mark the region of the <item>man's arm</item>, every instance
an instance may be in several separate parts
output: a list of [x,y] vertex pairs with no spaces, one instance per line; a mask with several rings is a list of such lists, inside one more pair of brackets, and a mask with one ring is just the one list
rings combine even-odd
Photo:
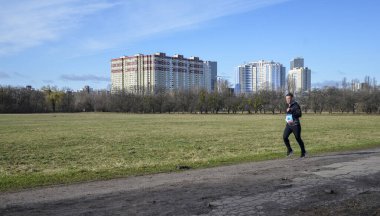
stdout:
[[298,104],[294,104],[296,105],[292,108],[292,114],[294,118],[298,118],[302,116],[301,109],[299,105]]

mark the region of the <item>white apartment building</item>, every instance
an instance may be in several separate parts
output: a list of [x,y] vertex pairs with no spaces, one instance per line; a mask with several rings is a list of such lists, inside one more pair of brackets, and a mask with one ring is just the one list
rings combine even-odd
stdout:
[[271,61],[266,61],[262,60],[260,61],[254,62],[238,66],[238,85],[241,89],[236,90],[241,93],[248,93],[257,92],[261,90],[280,90],[285,88],[285,75],[286,71],[284,66],[279,63]]

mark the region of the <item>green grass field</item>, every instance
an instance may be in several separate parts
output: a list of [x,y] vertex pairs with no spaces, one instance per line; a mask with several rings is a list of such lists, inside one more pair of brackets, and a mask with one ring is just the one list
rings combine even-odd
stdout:
[[[284,157],[286,150],[282,140],[282,134],[285,124],[283,115],[212,115],[164,114],[148,115],[105,113],[84,113],[82,114],[42,114],[20,115],[0,115],[0,191],[6,191],[45,185],[68,183],[101,179],[106,179],[151,173],[176,171],[178,165],[189,166],[193,168],[207,167],[242,162],[272,159]],[[380,116],[354,115],[309,115],[302,117],[302,136],[310,156],[324,152],[358,149],[380,146]],[[292,135],[291,142],[297,156],[300,150]]]

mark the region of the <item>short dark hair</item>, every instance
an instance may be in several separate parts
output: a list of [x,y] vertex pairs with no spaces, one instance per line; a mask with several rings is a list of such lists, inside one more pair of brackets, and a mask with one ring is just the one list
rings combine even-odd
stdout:
[[293,98],[294,97],[292,93],[287,93],[286,96],[289,96]]

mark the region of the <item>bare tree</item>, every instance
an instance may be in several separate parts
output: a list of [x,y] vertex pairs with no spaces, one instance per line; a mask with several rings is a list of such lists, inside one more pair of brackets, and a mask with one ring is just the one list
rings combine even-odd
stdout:
[[42,87],[42,91],[45,93],[46,99],[51,105],[52,111],[55,112],[56,112],[56,107],[61,101],[64,95],[64,92],[58,90],[58,88],[56,87],[44,86],[46,87]]
[[294,77],[293,77],[290,75],[288,75],[287,82],[287,91],[291,93],[297,92],[296,91],[296,83]]

